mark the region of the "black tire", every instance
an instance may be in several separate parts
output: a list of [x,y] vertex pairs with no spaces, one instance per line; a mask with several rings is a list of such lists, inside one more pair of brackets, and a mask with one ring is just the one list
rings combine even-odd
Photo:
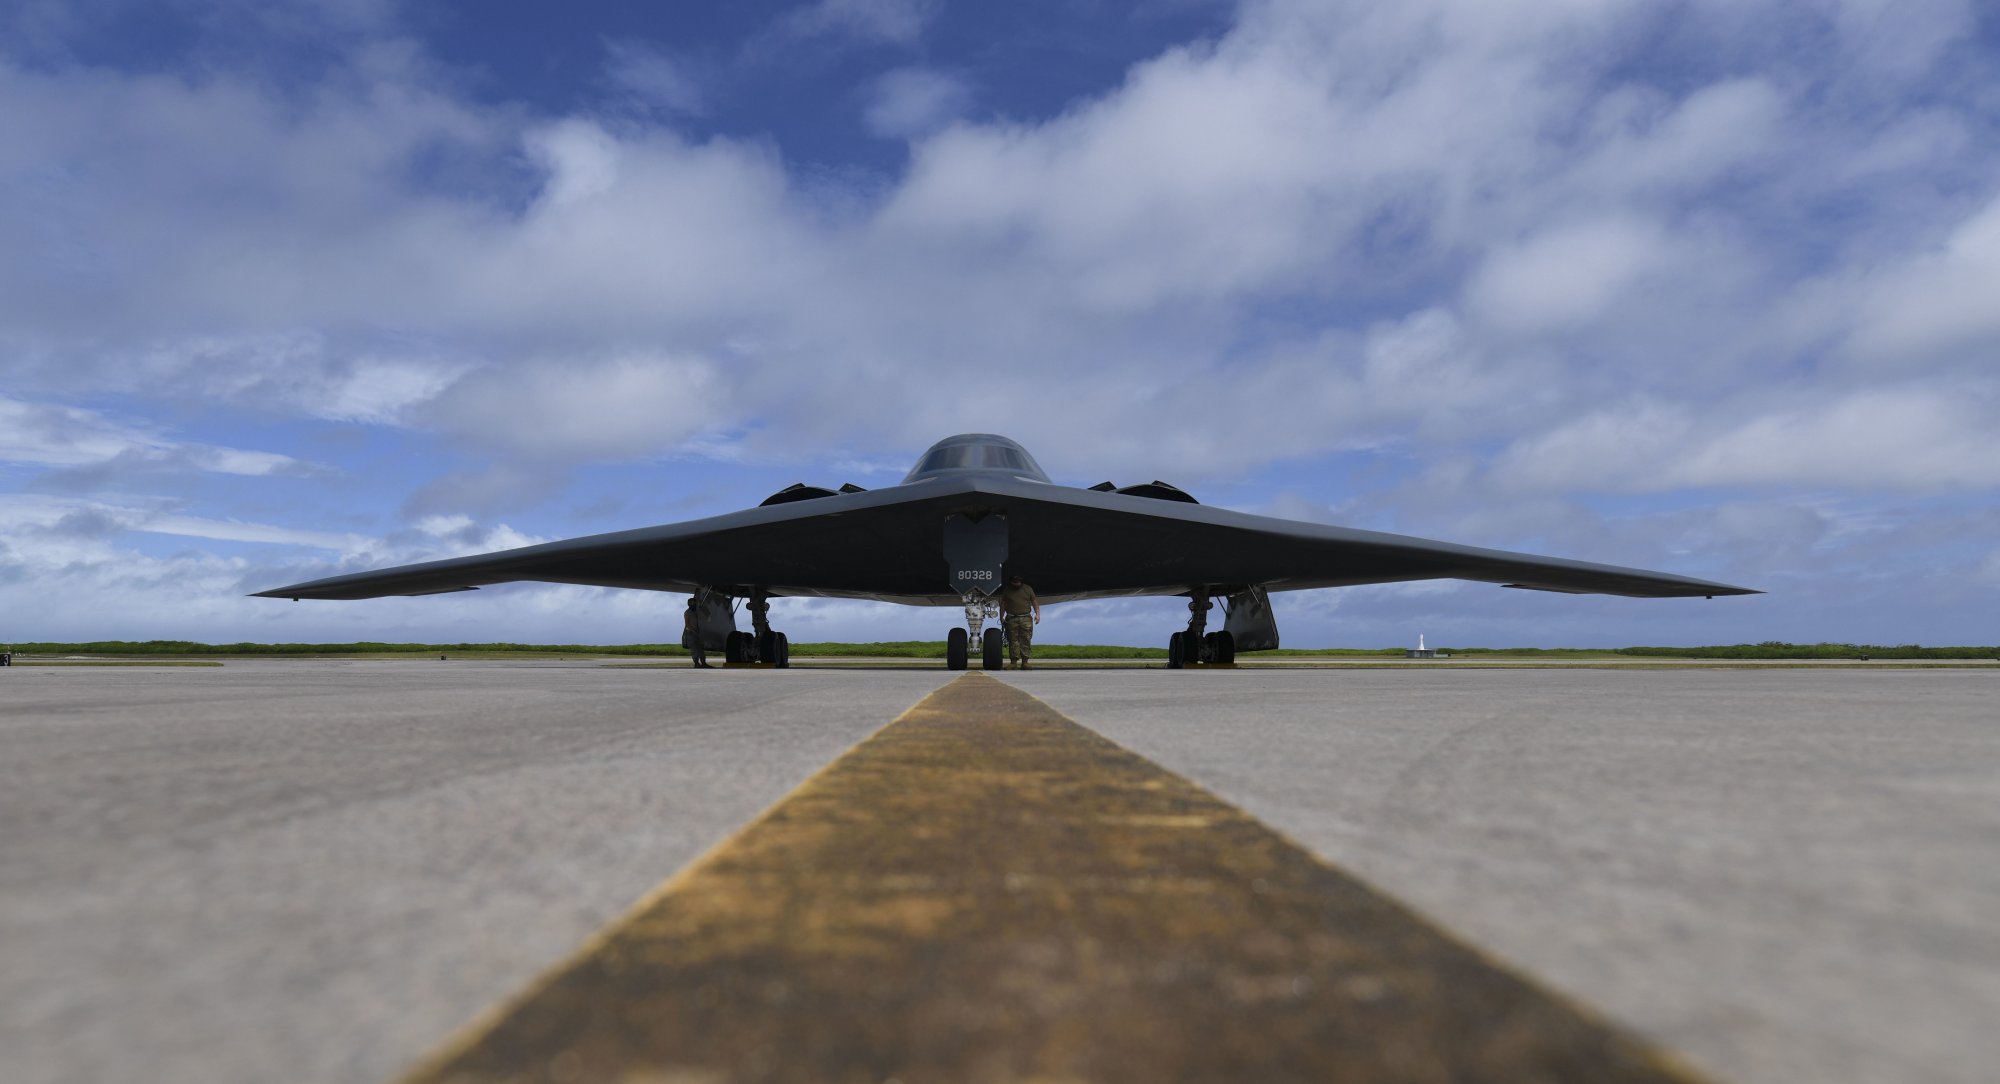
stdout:
[[983,670],[1002,670],[1004,660],[1003,655],[1002,631],[998,628],[989,628],[984,631],[982,639],[982,660]]
[[776,657],[776,642],[778,634],[774,631],[771,631],[756,635],[757,655],[757,661],[768,664],[775,663]]
[[1223,664],[1234,664],[1236,655],[1235,645],[1233,633],[1224,630],[1213,634],[1215,638],[1215,662]]
[[726,664],[739,664],[747,661],[746,641],[749,635],[741,631],[731,631],[726,635],[724,652]]
[[1170,637],[1167,655],[1167,669],[1183,669],[1186,663],[1185,650],[1185,642],[1187,638],[1185,632],[1175,632]]
[[947,642],[947,669],[955,671],[966,670],[968,665],[968,643],[969,637],[966,629],[961,627],[950,630]]
[[769,661],[777,668],[789,668],[789,642],[786,634],[779,632],[774,634],[774,652]]

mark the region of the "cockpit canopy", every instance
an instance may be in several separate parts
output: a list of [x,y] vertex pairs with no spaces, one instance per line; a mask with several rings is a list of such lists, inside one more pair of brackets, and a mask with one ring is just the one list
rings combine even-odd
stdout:
[[911,482],[949,471],[978,470],[1002,472],[1046,483],[1049,478],[1024,448],[1012,439],[992,434],[962,434],[941,439],[923,455],[903,481]]

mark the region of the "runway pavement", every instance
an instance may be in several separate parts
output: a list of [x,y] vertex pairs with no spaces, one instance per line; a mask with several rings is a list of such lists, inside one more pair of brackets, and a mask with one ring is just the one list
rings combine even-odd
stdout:
[[[695,671],[453,661],[358,663],[256,662],[193,670],[9,668],[0,678],[0,1080],[300,1080],[375,1081],[394,1075],[562,958],[637,899],[947,680],[940,671]],[[2000,731],[1990,719],[1997,676],[1986,672],[1076,671],[1003,675],[1086,726],[1190,778],[1479,947],[1724,1079],[1979,1082],[2000,1059],[2000,937]]]
[[1213,672],[1172,687],[1124,673],[1027,686],[1091,728],[1186,776],[1532,974],[1626,1022],[1727,1080],[1976,1083],[2000,1074],[2000,734],[2000,675],[1992,672],[1860,671],[1361,671],[1283,684],[1263,673]]

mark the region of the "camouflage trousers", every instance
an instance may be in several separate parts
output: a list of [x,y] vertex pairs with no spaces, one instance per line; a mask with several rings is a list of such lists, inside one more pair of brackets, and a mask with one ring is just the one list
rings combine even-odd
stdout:
[[1029,615],[1014,616],[1010,615],[1003,620],[1008,639],[1010,659],[1017,662],[1027,661],[1030,655],[1034,625],[1033,617]]

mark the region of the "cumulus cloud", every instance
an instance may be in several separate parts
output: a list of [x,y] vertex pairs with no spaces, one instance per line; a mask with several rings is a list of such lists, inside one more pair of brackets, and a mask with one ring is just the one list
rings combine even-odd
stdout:
[[[227,403],[232,410],[433,441],[470,458],[397,491],[404,518],[504,515],[592,465],[689,454],[728,463],[894,462],[949,431],[1002,429],[1063,475],[1201,481],[1367,449],[1408,457],[1415,495],[1498,537],[1542,517],[1607,550],[1627,541],[1565,494],[1819,487],[1910,493],[1979,491],[1999,484],[1985,450],[2000,414],[1989,374],[2000,279],[2000,160],[1979,104],[2000,90],[1965,44],[1969,3],[1571,2],[1246,3],[1227,34],[1165,50],[1051,116],[973,114],[960,67],[911,56],[943,9],[917,0],[819,0],[780,27],[790,37],[892,46],[893,66],[859,79],[863,121],[875,135],[910,141],[908,169],[833,182],[765,135],[697,136],[676,125],[715,106],[681,55],[635,39],[606,42],[602,88],[643,103],[559,114],[478,102],[362,5],[326,78],[287,96],[223,63],[194,75],[0,63],[0,207],[0,457],[57,472],[142,465],[256,479],[299,467],[249,440],[199,440],[62,402]],[[1750,536],[1717,521],[1705,536],[1747,554]],[[1763,526],[1791,539],[1812,533],[1802,518]]]
[[878,78],[871,91],[863,119],[870,132],[882,138],[909,138],[929,134],[958,118],[970,103],[970,90],[962,80],[949,74],[926,68],[901,68],[889,72]]
[[[278,107],[249,82],[0,71],[0,94],[29,122],[1,176],[24,215],[0,227],[27,254],[2,302],[21,374],[46,386],[85,370],[98,385],[212,395],[315,417],[431,429],[525,459],[644,457],[718,431],[748,431],[760,454],[800,454],[831,439],[867,452],[908,449],[967,425],[934,386],[940,361],[1021,378],[989,392],[992,409],[1023,421],[1045,458],[1130,465],[1151,444],[1221,473],[1334,449],[1405,424],[1428,393],[1435,413],[1548,428],[1633,389],[1704,415],[1763,373],[1781,373],[1836,330],[1793,331],[1769,314],[1806,311],[1796,248],[1773,249],[1770,217],[1795,190],[1821,196],[1850,153],[1879,156],[1885,135],[1813,110],[1789,69],[1649,83],[1642,67],[1606,81],[1576,57],[1640,50],[1626,5],[1413,5],[1397,9],[1270,2],[1247,6],[1234,33],[1138,64],[1120,86],[1046,121],[939,124],[963,105],[963,85],[931,68],[895,68],[873,85],[875,129],[914,138],[912,165],[873,202],[827,201],[766,146],[584,116],[534,118],[464,103],[417,58],[380,48],[353,62],[356,82],[301,109]],[[1853,349],[1899,357],[1982,342],[1985,237],[1976,218],[1863,290]],[[1396,392],[1374,328],[1429,321],[1459,328],[1451,361]],[[475,162],[522,154],[533,171],[524,190],[449,193],[411,183],[410,163],[439,156]],[[832,2],[810,8],[801,24],[906,41],[933,15],[925,4]],[[653,429],[549,374],[555,357],[635,357],[604,388],[633,390]],[[673,60],[640,42],[608,45],[608,77],[692,107]],[[1969,144],[1916,141],[1847,183],[1889,186]],[[1284,438],[1243,442],[1230,427],[1187,426],[1187,401],[1233,417],[1283,409]],[[1073,416],[1044,402],[1049,381],[1075,388]],[[1112,408],[1131,421],[1131,433],[1078,423]],[[1820,20],[1836,36],[1857,17],[1844,7]],[[63,162],[91,163],[88,177],[62,177]],[[1805,276],[1824,294],[1838,269]],[[145,268],[143,290],[118,267]]]
[[2000,340],[2000,236],[2000,198],[1996,198],[1955,226],[1934,248],[1914,254],[1888,269],[1867,275],[1860,297],[1861,309],[1847,348],[1864,361],[1892,364],[1910,358],[1933,359],[1939,355],[1966,354],[1991,358]]
[[1576,489],[1622,492],[1655,492],[1673,489],[1790,484],[1915,492],[2000,486],[2000,465],[1991,454],[1993,422],[2000,410],[1993,384],[1867,388],[1845,394],[1805,396],[1804,403],[1772,405],[1737,417],[1706,417],[1681,405],[1644,399],[1590,413],[1556,429],[1521,440],[1506,450],[1493,465],[1494,478],[1511,487],[1549,491]]
[[1495,249],[1470,283],[1470,304],[1487,325],[1521,333],[1576,326],[1600,319],[1608,306],[1622,295],[1644,285],[1649,274],[1658,272],[1669,257],[1670,247],[1664,231],[1654,224],[1628,218],[1559,225],[1524,242]]
[[498,445],[529,454],[543,453],[562,461],[597,459],[626,460],[661,454],[714,427],[728,409],[728,390],[717,367],[699,358],[631,354],[598,359],[565,360],[477,372],[460,381],[430,406],[434,422],[472,444]]

